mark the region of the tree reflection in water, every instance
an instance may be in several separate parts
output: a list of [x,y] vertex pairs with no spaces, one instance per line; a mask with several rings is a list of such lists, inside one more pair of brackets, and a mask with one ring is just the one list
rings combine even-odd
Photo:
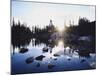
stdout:
[[[72,45],[66,45],[65,41],[61,39],[55,41],[55,40],[51,42],[47,40],[43,40],[35,39],[36,38],[25,41],[21,42],[18,44],[16,42],[16,46],[15,43],[13,46],[15,47],[13,48],[18,47],[20,53],[24,53],[28,51],[27,45],[28,46],[32,41],[32,46],[37,46],[38,45],[39,46],[41,44],[45,44],[45,45],[42,50],[44,53],[49,51],[51,55],[55,55],[54,56],[62,54],[63,55],[74,55],[72,54],[76,52],[76,54],[77,52],[80,57],[89,57],[89,56],[91,52],[91,51],[86,49],[84,50],[79,49],[82,48],[84,47],[80,47],[75,45],[76,46]],[[13,49],[13,53],[14,55],[14,50],[16,49]]]

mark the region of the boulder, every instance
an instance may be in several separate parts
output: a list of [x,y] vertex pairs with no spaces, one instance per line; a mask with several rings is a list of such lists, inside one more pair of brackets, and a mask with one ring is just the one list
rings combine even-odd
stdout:
[[34,57],[30,57],[26,59],[26,63],[29,64],[33,62],[34,61]]
[[29,50],[26,48],[21,48],[20,50],[19,48],[19,53],[25,53]]
[[52,64],[49,64],[48,67],[48,69],[51,69],[56,66]]
[[39,61],[42,61],[45,56],[41,55],[35,58],[35,59]]

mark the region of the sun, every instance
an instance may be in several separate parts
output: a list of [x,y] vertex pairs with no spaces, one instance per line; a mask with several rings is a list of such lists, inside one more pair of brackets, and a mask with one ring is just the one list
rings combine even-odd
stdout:
[[57,26],[57,30],[60,32],[62,32],[66,29],[65,28],[62,24],[61,26]]

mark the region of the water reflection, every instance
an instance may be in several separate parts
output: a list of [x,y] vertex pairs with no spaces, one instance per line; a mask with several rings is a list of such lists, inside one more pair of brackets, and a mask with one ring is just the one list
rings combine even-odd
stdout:
[[[21,43],[21,41],[18,45],[16,42],[16,46],[14,43],[12,51],[13,49],[13,52],[11,53],[15,54],[16,50],[20,53],[24,53],[28,52],[29,49],[26,47],[29,47],[31,43],[31,47],[35,47],[38,46],[38,47],[42,45],[43,43],[44,47],[43,45],[41,50],[44,54],[45,53],[49,52],[51,54],[49,55],[60,56],[61,54],[66,55],[72,56],[74,53],[78,53],[79,57],[89,57],[91,52],[91,50],[90,49],[85,47],[86,46],[79,45],[75,46],[77,45],[69,45],[71,46],[67,45],[66,44],[65,40],[60,38],[59,40],[55,40],[51,41],[47,40],[41,40],[37,39],[33,38],[35,39],[29,39],[31,40],[26,43],[26,41]],[[22,44],[25,43],[27,44]]]
[[59,40],[58,43],[59,48],[60,47],[64,47],[64,43],[63,40]]
[[[12,72],[17,73],[18,72],[19,73],[25,72],[24,70],[26,70],[26,72],[40,72],[41,71],[41,72],[45,72],[45,71],[59,71],[59,70],[94,69],[95,68],[95,65],[96,63],[95,63],[95,52],[94,55],[91,55],[92,54],[90,50],[88,50],[87,49],[85,50],[85,48],[83,50],[81,46],[77,46],[75,45],[75,46],[74,45],[68,45],[68,44],[66,44],[65,40],[63,38],[61,38],[57,40],[52,40],[51,42],[50,40],[39,40],[39,39],[34,38],[30,40],[30,43],[28,45],[24,46],[22,44],[20,44],[20,47],[18,47],[16,46],[16,48],[12,49],[14,51],[13,53],[14,53],[14,55],[12,55],[13,58],[12,58],[12,63],[17,63],[12,65],[12,69],[14,69],[14,71]],[[14,67],[17,67],[17,68],[14,68]],[[26,69],[28,68],[29,70]],[[24,70],[21,69],[24,69]],[[64,61],[62,62],[62,61]],[[45,68],[43,69],[43,68]],[[33,70],[34,69],[34,71]],[[20,70],[20,71],[19,71]]]

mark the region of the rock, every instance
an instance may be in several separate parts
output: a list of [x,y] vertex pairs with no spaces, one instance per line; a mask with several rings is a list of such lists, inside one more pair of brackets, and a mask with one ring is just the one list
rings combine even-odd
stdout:
[[41,61],[42,61],[45,56],[41,55],[37,57],[34,59]]
[[82,59],[81,62],[82,63],[86,61],[85,59]]
[[89,64],[92,68],[96,68],[96,62],[92,62]]
[[48,48],[46,47],[44,47],[43,50],[43,52],[48,52]]
[[70,59],[69,57],[68,61],[72,60]]
[[54,54],[55,57],[61,56],[58,54]]
[[40,67],[40,63],[37,63],[36,67]]
[[34,57],[30,57],[26,59],[26,63],[29,64],[33,62],[34,61]]
[[90,42],[91,40],[91,36],[81,36],[81,38],[80,36],[78,40],[81,41],[86,41]]
[[90,56],[90,50],[79,50],[78,52],[79,56],[88,57]]
[[57,58],[54,58],[54,60],[57,60]]
[[20,53],[25,53],[29,50],[26,48],[21,48],[19,52]]
[[56,66],[52,64],[50,64],[49,63],[48,68],[51,69]]

